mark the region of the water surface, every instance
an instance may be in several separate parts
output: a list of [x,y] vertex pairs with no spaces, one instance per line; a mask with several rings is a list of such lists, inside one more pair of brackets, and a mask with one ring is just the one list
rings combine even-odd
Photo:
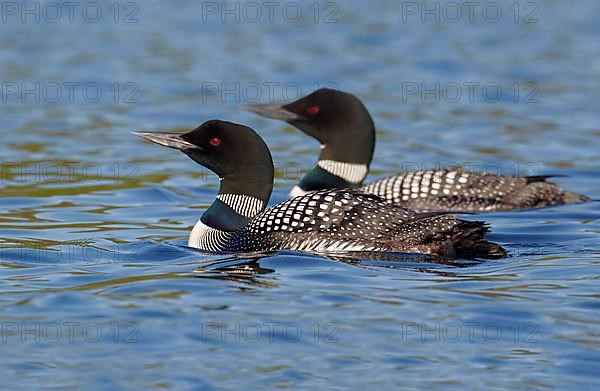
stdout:
[[[8,15],[0,37],[0,66],[4,83],[0,114],[2,159],[0,237],[1,372],[5,387],[96,388],[136,387],[145,388],[374,387],[418,389],[513,388],[519,389],[590,388],[597,382],[600,358],[598,277],[600,224],[598,202],[483,216],[494,227],[489,239],[499,242],[512,254],[507,260],[439,264],[413,257],[399,261],[366,260],[354,262],[287,252],[244,258],[204,254],[185,247],[190,229],[217,193],[218,179],[178,152],[146,143],[129,134],[133,130],[187,130],[213,117],[245,123],[260,131],[272,150],[278,172],[271,204],[285,199],[298,171],[313,167],[319,145],[286,125],[237,110],[239,103],[291,100],[320,86],[333,86],[360,96],[375,118],[379,135],[371,179],[410,169],[461,164],[474,169],[514,174],[560,174],[559,185],[598,200],[600,192],[600,104],[600,52],[597,2],[536,1],[535,22],[525,23],[525,2],[515,24],[509,2],[497,2],[505,17],[494,23],[482,17],[457,22],[422,20],[394,1],[381,0],[362,3],[338,2],[335,9],[322,2],[316,24],[310,2],[298,2],[305,16],[295,23],[281,16],[257,21],[226,19],[202,11],[203,3],[147,1],[129,9],[124,2],[116,24],[110,2],[96,2],[105,12],[96,24],[76,16],[74,22],[25,21]],[[39,83],[39,96],[23,92]],[[57,100],[51,83],[57,84],[64,96]],[[66,97],[68,84],[74,86],[73,98]],[[128,15],[138,22],[123,23]]]

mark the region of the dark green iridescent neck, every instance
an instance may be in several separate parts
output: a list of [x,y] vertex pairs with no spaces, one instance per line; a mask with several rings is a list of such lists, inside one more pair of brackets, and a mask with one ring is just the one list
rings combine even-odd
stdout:
[[[245,197],[251,197],[262,201],[263,205],[263,211],[268,202],[272,191],[273,175],[272,163],[265,171],[258,170],[251,175],[248,171],[244,177],[238,174],[231,174],[226,178],[222,179],[218,195],[239,195]],[[213,228],[225,231],[236,231],[242,228],[250,222],[254,216],[247,217],[238,213],[231,207],[222,201],[216,198],[212,205],[208,208],[202,216],[201,221],[206,225]]]
[[305,175],[299,183],[300,188],[306,191],[311,191],[332,188],[357,188],[361,185],[351,183],[337,176],[330,173],[318,166],[317,166]]
[[204,213],[201,218],[202,222],[209,227],[224,231],[235,231],[239,230],[245,226],[250,222],[251,218],[246,217],[239,214],[226,204],[216,198],[213,203]]

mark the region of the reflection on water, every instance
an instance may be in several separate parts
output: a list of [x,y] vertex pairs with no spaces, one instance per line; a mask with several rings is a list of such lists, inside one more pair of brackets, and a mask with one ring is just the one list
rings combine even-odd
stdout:
[[[599,93],[593,82],[599,79],[597,2],[537,1],[536,23],[522,23],[526,4],[520,4],[519,22],[514,22],[514,2],[496,2],[504,11],[501,21],[434,21],[404,14],[398,2],[338,3],[337,22],[325,23],[325,3],[315,24],[310,2],[299,2],[306,14],[297,24],[282,20],[237,23],[202,13],[202,5],[188,0],[173,6],[154,0],[138,4],[137,23],[114,23],[111,3],[98,2],[106,12],[99,22],[24,23],[9,14],[0,39],[0,66],[2,73],[0,192],[0,342],[7,352],[0,361],[0,372],[8,389],[21,382],[58,388],[156,388],[371,387],[440,388],[544,388],[589,387],[597,377],[598,350],[599,180]],[[375,119],[379,135],[371,179],[404,170],[456,166],[505,174],[566,175],[555,179],[559,185],[597,200],[587,204],[484,215],[493,228],[489,240],[501,243],[512,256],[505,260],[449,262],[406,254],[308,254],[285,252],[237,256],[202,253],[184,246],[191,228],[216,194],[219,179],[179,153],[142,144],[128,132],[138,130],[187,130],[212,117],[241,122],[256,128],[271,147],[278,172],[271,204],[283,200],[303,170],[313,168],[319,145],[289,126],[238,111],[239,104],[291,100],[327,84],[361,96]],[[82,87],[96,82],[102,95],[94,102]],[[58,102],[48,95],[51,82],[64,89]],[[484,86],[499,86],[503,95],[494,100]],[[80,83],[70,100],[64,83]],[[462,88],[462,96],[449,96],[451,86]],[[478,84],[471,96],[465,86]],[[132,10],[122,8],[119,20]]]
[[[478,264],[482,261],[472,260],[450,260],[419,254],[391,253],[363,252],[349,252],[345,253],[320,253],[319,256],[325,260],[329,260],[360,268],[377,270],[386,269],[400,269],[431,273],[440,273],[440,275],[453,275],[448,271],[437,271],[434,266],[467,267]],[[277,252],[266,255],[241,255],[235,256],[231,259],[226,259],[204,265],[194,270],[198,277],[222,279],[253,284],[264,287],[278,286],[267,282],[261,277],[276,272],[274,269],[262,267],[259,261],[263,258],[285,256],[289,252]],[[304,254],[308,257],[317,257],[313,254]]]

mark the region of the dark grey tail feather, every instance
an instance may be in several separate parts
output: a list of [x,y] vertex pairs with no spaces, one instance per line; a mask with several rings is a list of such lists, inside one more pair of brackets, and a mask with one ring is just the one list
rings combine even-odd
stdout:
[[522,188],[508,195],[505,201],[513,205],[517,208],[537,208],[556,205],[580,203],[589,201],[589,197],[569,192],[550,182],[539,181],[533,182]]
[[505,257],[506,253],[502,247],[494,243],[489,242],[484,239],[490,227],[482,221],[469,221],[457,219],[450,215],[435,215],[421,219],[405,225],[396,239],[403,244],[404,249],[425,252],[447,258],[490,258],[494,259]]
[[586,202],[590,202],[591,198],[587,197],[587,196],[565,191],[563,197],[564,203],[567,204],[573,204]]
[[497,259],[507,257],[507,252],[498,244],[483,239],[489,230],[489,226],[484,221],[476,221],[456,220],[460,223],[456,225],[453,235],[451,238],[453,244],[458,258],[474,258]]
[[558,177],[568,177],[565,175],[543,175],[541,176],[526,176],[527,185],[533,185],[524,188],[521,192],[523,194],[517,194],[516,198],[527,199],[529,200],[529,204],[525,203],[522,207],[540,207],[564,204],[573,204],[591,201],[589,197],[563,190],[563,189],[551,182],[546,182],[546,179]]
[[478,240],[482,240],[489,231],[489,226],[486,222],[482,221],[469,221],[460,219],[456,219],[457,222],[452,233],[452,240],[457,241],[463,239],[468,239],[476,241]]
[[538,182],[544,182],[547,180],[545,179],[560,177],[567,177],[567,175],[557,174],[555,175],[546,175],[530,176],[526,176],[524,177],[526,181],[527,184]]

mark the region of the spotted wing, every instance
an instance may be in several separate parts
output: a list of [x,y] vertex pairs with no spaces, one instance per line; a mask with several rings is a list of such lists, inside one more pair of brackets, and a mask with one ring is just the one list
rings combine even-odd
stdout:
[[376,196],[349,189],[335,189],[314,192],[294,198],[276,205],[259,215],[245,228],[242,236],[243,246],[257,245],[257,241],[263,242],[266,248],[272,248],[302,250],[387,250],[386,242],[403,224],[412,220],[416,214],[411,210],[391,205]]
[[391,203],[421,210],[473,211],[492,210],[502,209],[505,196],[516,189],[527,186],[527,180],[523,177],[513,177],[484,173],[470,173],[458,170],[426,170],[411,172],[382,179],[364,186],[361,190],[380,196]]

